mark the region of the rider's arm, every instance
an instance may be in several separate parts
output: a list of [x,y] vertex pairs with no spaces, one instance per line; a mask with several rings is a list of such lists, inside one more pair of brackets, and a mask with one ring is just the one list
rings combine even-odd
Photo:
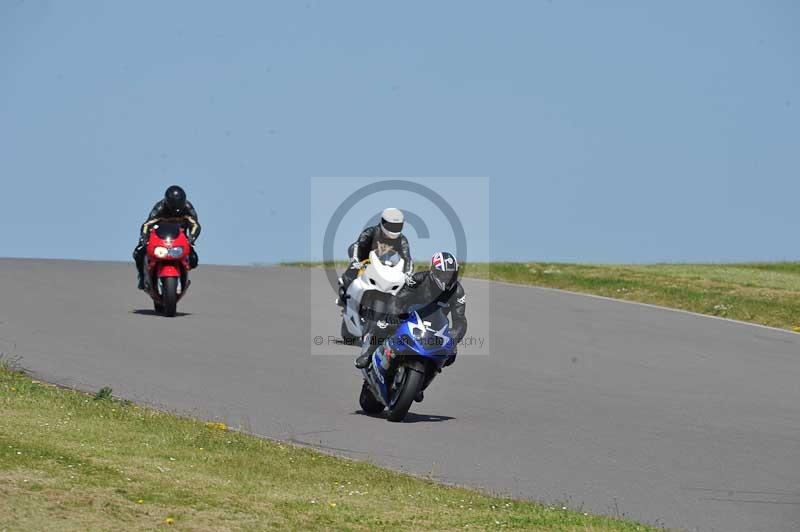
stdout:
[[400,254],[404,261],[404,273],[409,274],[413,271],[413,261],[411,257],[410,251],[410,247],[407,239],[404,235],[400,235]]
[[369,227],[363,231],[355,242],[348,247],[348,254],[351,261],[362,261],[369,257],[369,252],[372,248],[375,227]]
[[462,286],[459,282],[448,302],[450,307],[450,313],[452,321],[452,326],[450,332],[452,337],[456,343],[460,342],[466,334],[467,330],[466,307],[466,295]]
[[140,234],[143,236],[148,234],[151,228],[158,220],[160,218],[163,207],[163,199],[155,204],[150,213],[146,221],[142,225],[140,229]]
[[415,273],[411,276],[413,280],[413,285],[408,284],[404,286],[404,291],[406,287],[411,291],[415,290],[419,287],[422,287],[424,282],[429,274],[428,270]]
[[201,231],[201,226],[199,223],[197,214],[191,202],[187,201],[186,204],[187,215],[186,217],[189,222],[191,226],[189,230],[192,236],[192,242],[198,238]]
[[430,303],[424,296],[422,287],[425,285],[426,276],[430,273],[427,271],[419,272],[412,275],[413,283],[408,283],[403,286],[398,293],[395,300],[395,304],[399,319],[407,319],[408,315],[408,310],[411,306],[418,305],[426,305]]

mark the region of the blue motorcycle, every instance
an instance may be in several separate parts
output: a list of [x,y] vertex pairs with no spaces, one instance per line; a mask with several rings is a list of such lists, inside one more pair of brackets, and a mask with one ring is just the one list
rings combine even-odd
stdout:
[[423,316],[420,309],[412,309],[406,319],[402,321],[393,333],[374,347],[371,347],[372,332],[363,344],[373,350],[371,364],[368,368],[361,370],[364,377],[364,381],[360,396],[360,406],[365,413],[375,415],[388,408],[387,420],[396,422],[404,419],[413,402],[438,374],[448,357],[454,353],[455,344],[449,333],[449,320],[439,308]]

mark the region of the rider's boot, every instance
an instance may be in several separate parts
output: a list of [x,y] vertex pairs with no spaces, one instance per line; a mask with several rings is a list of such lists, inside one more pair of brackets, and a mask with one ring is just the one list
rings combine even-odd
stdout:
[[361,369],[365,369],[369,367],[371,360],[371,352],[367,351],[355,359],[354,364],[356,368]]
[[339,287],[338,297],[336,300],[336,304],[341,307],[344,308],[346,305],[346,299],[347,297],[343,286]]
[[343,273],[341,277],[338,278],[339,289],[338,293],[339,295],[336,304],[343,308],[346,306],[347,297],[347,290],[351,283],[354,281],[358,274],[358,269],[351,266],[350,268]]
[[360,356],[355,359],[354,364],[357,369],[364,369],[370,366],[372,358],[372,354],[377,346],[388,338],[386,329],[389,325],[386,320],[379,320],[370,324],[367,330],[369,331],[362,339],[362,352]]
[[371,364],[372,352],[371,346],[372,342],[372,332],[368,332],[362,339],[362,350],[360,355],[355,359],[354,364],[356,368],[360,369],[364,369],[368,368]]
[[141,240],[137,246],[134,250],[132,255],[134,260],[137,271],[138,278],[137,287],[140,290],[144,290],[144,276],[143,272],[144,264],[144,256],[145,248],[143,243]]

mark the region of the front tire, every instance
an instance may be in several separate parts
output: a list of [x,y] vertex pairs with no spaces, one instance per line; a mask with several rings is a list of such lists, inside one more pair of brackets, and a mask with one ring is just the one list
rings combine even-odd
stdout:
[[166,277],[161,279],[162,283],[162,291],[163,311],[164,317],[173,317],[176,315],[178,294],[177,295],[178,278],[174,277]]
[[363,382],[359,400],[360,405],[365,414],[372,415],[376,415],[382,412],[385,407],[374,395],[366,382]]
[[394,405],[389,409],[387,419],[393,422],[398,422],[403,420],[407,414],[415,398],[422,387],[424,380],[424,375],[420,372],[407,366],[405,368],[405,376]]

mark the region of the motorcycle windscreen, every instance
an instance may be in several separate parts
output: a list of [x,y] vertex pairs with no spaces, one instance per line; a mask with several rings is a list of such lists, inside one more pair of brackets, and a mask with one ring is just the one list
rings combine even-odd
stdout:
[[156,235],[163,240],[172,239],[176,239],[180,235],[181,227],[179,224],[171,223],[159,223],[155,230]]
[[406,345],[419,354],[426,356],[447,356],[452,351],[453,341],[449,334],[449,320],[439,308],[425,313],[425,308],[411,308],[409,318],[402,323],[397,333],[398,338]]
[[395,267],[401,261],[401,257],[397,252],[391,251],[383,254],[378,257],[379,261],[386,266]]

